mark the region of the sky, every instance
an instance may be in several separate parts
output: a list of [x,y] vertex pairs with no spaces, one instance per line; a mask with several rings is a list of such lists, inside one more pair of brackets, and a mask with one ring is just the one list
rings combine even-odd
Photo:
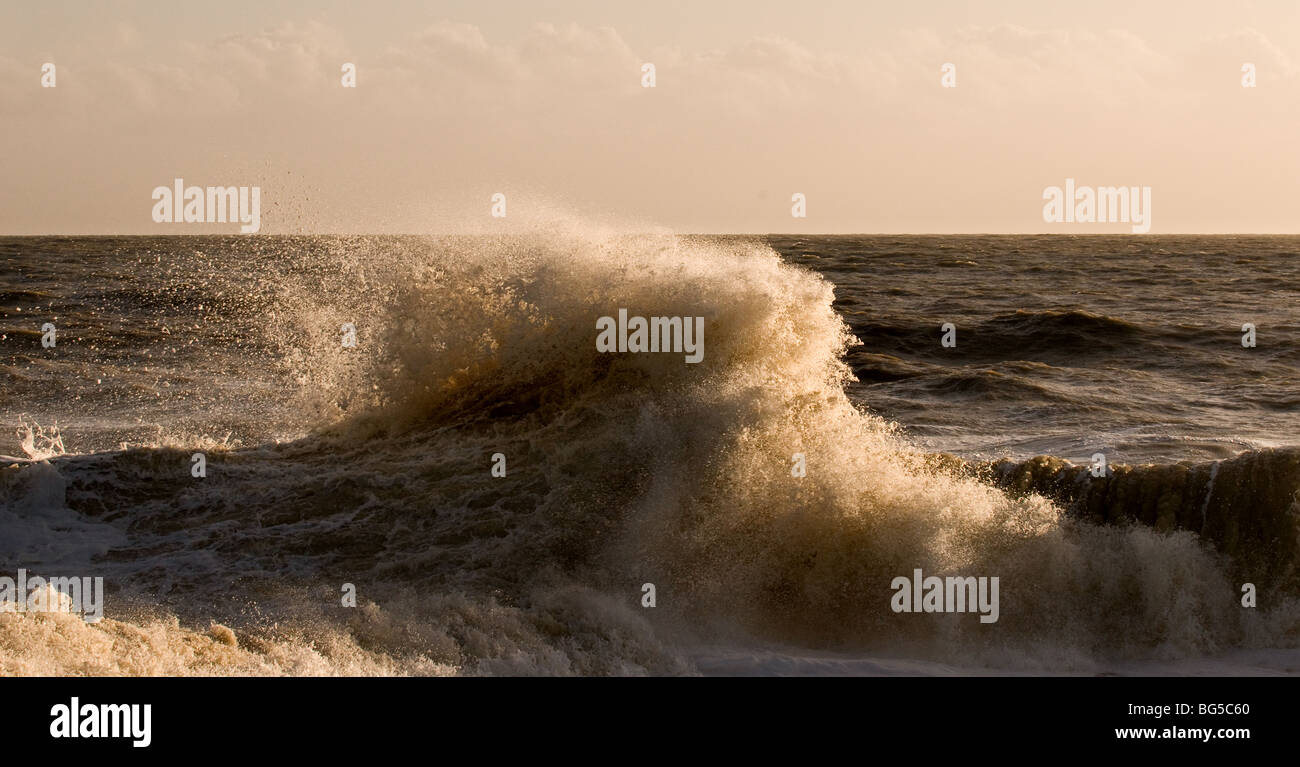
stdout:
[[[1043,190],[1063,185],[1151,187],[1150,233],[1299,233],[1300,222],[1300,3],[1289,0],[1046,3],[1036,0],[857,2],[498,0],[494,2],[61,2],[0,5],[0,234],[190,234],[237,231],[237,225],[155,223],[152,191],[181,177],[188,186],[260,186],[262,233],[424,233],[516,231],[564,219],[638,231],[838,233],[1129,233],[1129,224],[1045,222]],[[356,88],[342,87],[342,66],[356,66]],[[490,215],[497,192],[508,200],[504,219]],[[55,64],[55,87],[41,87],[45,63]],[[795,193],[806,199],[806,217],[791,216]],[[1255,87],[1243,87],[1243,64],[1254,64]],[[955,87],[943,87],[943,65],[955,67]],[[655,87],[642,86],[646,63],[654,64]]]

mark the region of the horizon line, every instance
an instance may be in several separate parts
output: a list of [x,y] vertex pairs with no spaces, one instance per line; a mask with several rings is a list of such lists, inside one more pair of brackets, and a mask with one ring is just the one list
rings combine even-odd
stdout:
[[[775,232],[724,231],[706,232],[660,232],[646,230],[618,232],[615,235],[665,235],[690,237],[727,236],[782,237],[836,236],[881,237],[885,236],[930,237],[1046,236],[1053,237],[1125,237],[1137,239],[1176,236],[1221,237],[1300,237],[1300,232],[1175,232],[1147,233],[1117,232]],[[212,237],[250,238],[265,237],[465,237],[524,236],[538,233],[545,230],[522,230],[507,232],[392,232],[346,233],[333,232],[232,233],[52,233],[18,234],[0,233],[0,238],[50,238],[103,237],[107,238]]]

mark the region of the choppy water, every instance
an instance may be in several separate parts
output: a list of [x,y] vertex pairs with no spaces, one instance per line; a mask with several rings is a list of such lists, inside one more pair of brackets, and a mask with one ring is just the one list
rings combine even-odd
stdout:
[[[776,238],[772,245],[795,262],[817,270],[837,284],[837,308],[863,343],[847,356],[861,384],[852,388],[853,395],[937,449],[999,457],[1050,454],[1084,460],[1099,450],[1124,462],[1222,457],[1244,450],[1300,443],[1300,237],[1133,237],[990,236],[963,237]],[[940,347],[940,326],[947,321],[957,326],[957,347]],[[1242,324],[1256,325],[1256,348],[1242,348]]]
[[[0,238],[0,454],[19,456],[0,469],[0,569],[104,576],[109,584],[108,620],[91,627],[70,616],[0,614],[0,673],[676,673],[801,668],[794,659],[833,653],[832,674],[879,670],[881,657],[931,668],[1085,672],[1160,663],[1174,670],[1264,652],[1271,670],[1298,668],[1293,509],[1298,353],[1296,238],[964,237],[690,238],[610,235],[575,225],[542,235],[508,238]],[[1213,472],[1175,486],[1145,468],[1125,480],[1150,495],[1151,525],[1092,524],[1066,505],[940,467],[929,454],[946,451],[973,461],[1051,455],[1082,461],[1101,451],[1114,463],[1206,464],[1244,452],[1215,487]],[[900,615],[889,610],[890,580],[920,567],[931,573],[1001,577],[1001,620],[982,626],[970,615]],[[705,316],[705,362],[688,366],[677,354],[596,354],[594,320],[622,307],[639,314]],[[1240,548],[1273,550],[1260,609],[1239,606]],[[1101,519],[1144,519],[1143,499],[1106,495]],[[340,606],[341,584],[356,585],[359,608]],[[190,476],[190,455],[205,452],[208,476]],[[939,345],[943,322],[957,326],[957,348]],[[342,348],[340,325],[357,327],[358,348]],[[808,476],[790,477],[793,453],[807,455]],[[657,584],[657,606],[641,607],[642,583]],[[1258,326],[1256,348],[1240,345],[1245,322]],[[507,456],[507,477],[491,476],[491,455]],[[43,323],[57,326],[57,346],[41,346]]]

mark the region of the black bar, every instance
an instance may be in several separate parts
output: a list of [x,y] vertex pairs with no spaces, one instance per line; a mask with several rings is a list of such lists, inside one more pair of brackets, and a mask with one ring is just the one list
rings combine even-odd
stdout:
[[[52,757],[72,751],[217,757],[338,755],[346,751],[437,753],[440,761],[462,750],[481,754],[518,750],[539,759],[567,741],[577,753],[613,740],[639,753],[684,751],[686,742],[706,742],[741,751],[807,751],[807,757],[836,746],[862,759],[880,758],[879,745],[896,744],[903,754],[946,752],[993,756],[1040,745],[1042,758],[1059,759],[1078,753],[1234,754],[1261,749],[1286,754],[1294,744],[1296,725],[1295,685],[1276,678],[977,678],[695,679],[554,679],[50,678],[5,680],[2,684],[14,731]],[[76,698],[79,704],[150,704],[150,745],[136,748],[129,739],[52,738],[53,709]],[[1117,737],[1116,729],[1153,729],[1152,738]],[[1168,735],[1205,727],[1215,732],[1211,739]],[[1224,705],[1224,713],[1199,707]]]

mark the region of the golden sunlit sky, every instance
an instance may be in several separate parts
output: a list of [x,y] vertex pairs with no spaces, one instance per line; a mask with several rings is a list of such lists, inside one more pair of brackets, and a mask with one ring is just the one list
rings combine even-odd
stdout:
[[[569,216],[613,226],[695,232],[1128,232],[1125,224],[1045,224],[1042,191],[1072,178],[1082,185],[1152,187],[1152,233],[1300,232],[1300,3],[1106,0],[1084,4],[1001,2],[537,2],[220,2],[6,2],[0,9],[0,234],[122,234],[227,232],[235,228],[156,224],[150,191],[181,176],[187,184],[262,187],[262,233],[354,233],[491,231]],[[507,220],[490,218],[490,197],[500,191],[509,199]],[[807,218],[791,218],[791,194],[807,197]],[[343,63],[357,66],[357,88],[341,87]],[[56,64],[56,87],[41,87],[44,63]],[[642,64],[655,64],[656,87],[642,88]],[[940,85],[943,64],[956,66],[956,88]],[[1255,65],[1256,88],[1242,87],[1244,63]]]

